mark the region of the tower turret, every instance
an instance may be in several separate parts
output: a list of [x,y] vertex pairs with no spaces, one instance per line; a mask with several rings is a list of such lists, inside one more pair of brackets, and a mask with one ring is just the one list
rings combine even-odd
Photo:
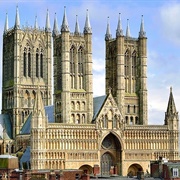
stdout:
[[52,35],[54,36],[57,36],[59,34],[58,25],[56,13],[55,12],[54,23]]
[[18,7],[17,5],[16,10],[16,15],[14,28],[16,29],[20,29],[20,20]]
[[110,29],[109,16],[107,22],[107,27],[105,37],[106,42],[107,41],[111,39],[112,37]]
[[[45,169],[45,158],[46,148],[45,146],[46,136],[47,118],[45,114],[44,106],[39,86],[36,94],[34,106],[32,114],[31,125],[31,165],[31,169],[36,169],[34,170],[41,169]],[[41,156],[36,156],[37,152],[39,154],[41,154]]]
[[49,14],[49,10],[47,9],[46,19],[45,30],[47,32],[51,32],[50,21]]
[[139,36],[139,64],[141,68],[140,69],[140,73],[139,71],[140,77],[139,91],[140,105],[142,106],[139,106],[140,114],[140,118],[143,124],[148,124],[148,113],[147,96],[147,41],[146,34],[144,28],[144,24],[143,17],[142,15],[141,22]]
[[116,37],[123,36],[123,31],[121,21],[121,14],[119,12],[119,16],[118,23],[116,33]]
[[170,89],[170,93],[168,103],[167,109],[165,115],[165,125],[168,125],[171,129],[175,129],[178,130],[178,123],[179,119],[177,110],[176,109],[175,103],[172,91],[172,86]]
[[69,32],[70,31],[69,28],[66,14],[66,7],[64,7],[64,13],[63,20],[61,28],[61,32]]
[[6,33],[9,28],[8,19],[8,14],[6,12],[6,17],[4,29],[4,33]]
[[38,26],[37,17],[36,15],[35,20],[34,29],[38,29]]
[[80,33],[79,23],[78,20],[78,16],[76,14],[76,21],[74,34],[79,35]]
[[127,19],[127,24],[126,33],[126,37],[131,37],[129,24],[129,19]]
[[90,33],[91,35],[92,31],[89,18],[88,9],[87,10],[86,15],[86,19],[84,29],[84,34],[86,34]]

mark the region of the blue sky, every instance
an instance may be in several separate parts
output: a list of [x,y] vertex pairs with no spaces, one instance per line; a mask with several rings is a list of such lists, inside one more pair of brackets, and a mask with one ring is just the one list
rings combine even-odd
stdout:
[[[147,73],[148,77],[148,94],[149,124],[164,124],[164,114],[166,110],[169,96],[169,90],[172,85],[173,89],[173,92],[177,109],[179,112],[180,108],[180,60],[180,25],[179,21],[180,13],[180,1],[170,0],[91,0],[84,1],[70,0],[14,0],[0,0],[0,67],[2,72],[2,38],[4,27],[6,11],[8,13],[9,23],[9,27],[14,27],[16,6],[18,5],[19,9],[21,26],[34,26],[35,18],[37,14],[38,24],[42,29],[45,25],[45,21],[47,9],[49,10],[51,25],[53,28],[54,15],[56,11],[57,15],[59,28],[62,22],[64,7],[65,5],[70,31],[74,33],[76,16],[77,14],[81,30],[82,32],[85,23],[86,9],[88,9],[93,33],[93,61],[94,83],[94,96],[103,95],[105,92],[105,45],[104,38],[106,30],[107,21],[107,17],[110,16],[110,25],[112,36],[115,37],[118,18],[118,14],[121,13],[124,35],[126,31],[127,20],[128,18],[132,37],[138,37],[140,27],[141,15],[144,16],[145,29],[148,40],[148,69]],[[2,93],[2,77],[0,80],[0,97]]]

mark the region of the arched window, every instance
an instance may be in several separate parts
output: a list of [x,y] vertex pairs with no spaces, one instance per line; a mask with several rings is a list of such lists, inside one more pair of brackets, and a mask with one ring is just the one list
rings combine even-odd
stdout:
[[36,53],[36,77],[39,77],[39,55],[40,54]]
[[126,124],[130,124],[128,122],[128,116],[125,117],[126,121]]
[[78,72],[79,74],[83,74],[83,49],[81,46],[78,51]]
[[28,56],[28,76],[31,77],[31,55],[29,51]]
[[125,60],[124,66],[124,70],[125,76],[128,76],[128,72],[129,74],[128,70],[129,58],[129,53],[128,49],[125,53],[125,57],[124,62]]
[[41,52],[40,59],[40,75],[43,79],[43,54]]
[[136,76],[136,60],[137,56],[136,58],[136,52],[134,51],[132,55],[132,76]]
[[24,69],[23,68],[24,72],[24,76],[26,77],[27,75],[26,68],[27,64],[26,66],[26,60],[27,56],[26,58],[26,53],[25,51],[23,57],[23,61],[24,67],[23,65]]
[[138,117],[135,117],[135,123],[138,124],[139,124],[139,120]]
[[133,125],[133,117],[130,117],[130,125]]
[[70,73],[75,73],[75,48],[73,45],[70,50]]
[[134,104],[134,113],[136,113],[136,106]]
[[128,105],[127,108],[127,113],[130,113],[130,105]]

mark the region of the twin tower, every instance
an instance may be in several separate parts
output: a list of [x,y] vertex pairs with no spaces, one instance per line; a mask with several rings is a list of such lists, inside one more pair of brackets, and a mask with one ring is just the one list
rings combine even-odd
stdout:
[[[84,29],[81,34],[78,21],[76,18],[75,30],[72,34],[69,29],[66,11],[64,11],[63,21],[59,32],[59,30],[56,16],[55,15],[53,30],[51,30],[48,11],[47,11],[45,28],[40,30],[36,17],[34,27],[25,26],[21,29],[18,6],[16,12],[15,24],[13,28],[9,28],[8,23],[8,15],[6,18],[3,39],[3,64],[2,113],[8,113],[11,117],[14,137],[19,133],[24,123],[33,110],[34,100],[39,86],[44,105],[49,106],[52,102],[52,62],[54,62],[54,121],[57,123],[68,123],[91,124],[93,117],[93,99],[92,46],[92,32],[89,19],[88,11],[87,11]],[[127,124],[136,124],[147,125],[147,89],[146,85],[147,53],[146,43],[147,39],[145,35],[143,20],[142,20],[138,39],[130,37],[129,25],[127,28],[126,36],[123,35],[120,16],[119,17],[116,33],[116,38],[112,38],[110,31],[110,27],[108,22],[105,36],[106,46],[106,94],[111,93],[115,99],[124,119]],[[53,37],[53,56],[52,54],[52,36]]]

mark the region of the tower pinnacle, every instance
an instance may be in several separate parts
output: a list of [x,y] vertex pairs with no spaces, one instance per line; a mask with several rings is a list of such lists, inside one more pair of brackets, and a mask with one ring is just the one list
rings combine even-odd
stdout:
[[4,33],[9,29],[8,22],[8,14],[6,12],[6,17],[4,29]]
[[126,37],[131,37],[130,33],[129,20],[128,18],[127,20],[127,26],[126,33]]
[[38,28],[37,16],[35,18],[35,22],[34,27],[35,29],[39,29]]
[[50,21],[49,16],[49,12],[47,8],[46,22],[45,29],[46,32],[51,32]]
[[92,29],[91,29],[89,17],[88,10],[88,8],[86,14],[86,19],[84,29],[84,34],[91,33],[92,33]]
[[108,18],[107,23],[107,27],[105,36],[105,40],[110,40],[112,36],[110,30],[109,17]]
[[53,30],[53,34],[51,35],[56,36],[57,36],[59,32],[58,29],[58,25],[56,13],[55,12],[54,23]]
[[75,32],[73,32],[77,35],[81,34],[80,33],[80,30],[78,20],[78,16],[76,14],[76,21],[75,28]]
[[66,11],[66,7],[64,7],[64,13],[63,20],[61,28],[61,32],[68,32],[69,31],[68,20],[67,22]]
[[146,36],[146,33],[144,29],[144,23],[143,16],[142,14],[141,23],[139,35],[140,38],[142,38]]
[[117,27],[116,34],[117,38],[119,36],[123,36],[123,32],[121,22],[121,13],[119,13],[118,26]]
[[20,29],[20,21],[19,14],[18,5],[16,8],[16,13],[15,24],[14,28],[16,29]]

